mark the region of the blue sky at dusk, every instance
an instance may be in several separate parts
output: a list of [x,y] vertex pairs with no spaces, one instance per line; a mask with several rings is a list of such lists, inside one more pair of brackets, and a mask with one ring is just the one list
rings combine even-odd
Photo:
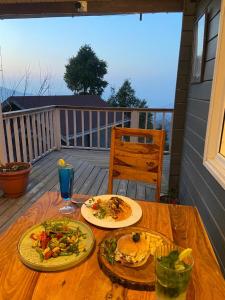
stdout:
[[[64,83],[63,76],[68,58],[76,54],[80,47],[85,44],[89,44],[100,58],[106,60],[108,67],[108,73],[105,78],[109,83],[103,95],[104,100],[110,95],[110,86],[118,89],[125,79],[130,79],[138,97],[147,99],[149,107],[165,107],[173,105],[175,88],[181,29],[182,14],[144,14],[141,23],[138,15],[132,15],[89,17],[33,19],[19,20],[6,20],[0,21],[0,43],[2,55],[4,74],[4,86],[8,88],[14,88],[28,69],[29,71],[29,81],[27,93],[36,95],[41,83],[46,73],[50,79],[50,94],[71,94]],[[24,88],[24,81],[22,81],[17,89],[22,92]],[[0,78],[0,86],[3,84]]]

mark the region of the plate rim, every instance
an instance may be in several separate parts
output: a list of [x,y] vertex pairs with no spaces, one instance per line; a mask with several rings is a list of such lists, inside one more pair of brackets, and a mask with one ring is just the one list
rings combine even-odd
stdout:
[[43,222],[48,221],[62,220],[66,218],[60,217],[62,218],[50,218],[42,221],[41,223],[35,224],[32,226],[27,228],[21,235],[17,244],[17,250],[20,260],[28,267],[34,270],[38,271],[51,272],[55,272],[65,270],[74,267],[74,266],[79,264],[82,262],[89,256],[93,249],[96,241],[95,237],[92,230],[88,224],[78,220],[69,219],[70,222],[81,224],[83,226],[89,231],[91,238],[91,245],[89,249],[82,258],[81,260],[77,261],[75,260],[66,264],[65,264],[58,266],[56,264],[49,266],[42,266],[35,263],[32,263],[27,260],[22,255],[20,251],[20,246],[24,238],[28,232],[42,225]]
[[[96,218],[91,219],[85,214],[85,212],[87,208],[84,204],[81,207],[81,214],[87,222],[88,222],[93,225],[104,228],[112,229],[116,229],[123,228],[136,224],[141,218],[143,214],[143,213],[142,209],[140,205],[137,201],[130,198],[126,196],[113,194],[105,194],[101,195],[98,195],[88,198],[84,203],[87,203],[90,199],[98,197],[113,197],[113,196],[117,197],[121,197],[127,199],[128,199],[128,201],[132,203],[139,209],[139,213],[138,217],[129,223],[125,222],[125,221],[129,220],[130,217],[124,220],[116,222],[109,222],[102,220]],[[96,219],[96,222],[92,222],[95,221],[95,219]]]

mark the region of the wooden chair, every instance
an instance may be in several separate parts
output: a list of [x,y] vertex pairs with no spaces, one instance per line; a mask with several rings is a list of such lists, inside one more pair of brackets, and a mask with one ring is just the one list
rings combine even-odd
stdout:
[[[108,193],[112,195],[113,185],[113,179],[125,179],[141,181],[149,183],[156,183],[156,191],[155,198],[158,202],[160,198],[160,193],[162,169],[163,154],[165,138],[165,130],[152,130],[114,127],[112,130],[111,142],[110,161],[110,165],[108,187]],[[137,142],[139,136],[147,140],[150,138],[151,143],[141,143]],[[125,141],[129,135],[131,142]]]

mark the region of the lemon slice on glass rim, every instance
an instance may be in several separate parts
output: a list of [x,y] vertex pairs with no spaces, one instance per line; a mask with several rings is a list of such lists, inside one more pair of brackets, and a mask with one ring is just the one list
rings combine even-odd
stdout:
[[190,255],[191,255],[192,251],[192,249],[191,248],[187,248],[183,250],[179,255],[179,261],[183,261],[184,259]]
[[57,163],[59,165],[57,166],[63,167],[67,164],[66,163],[64,159],[59,159]]

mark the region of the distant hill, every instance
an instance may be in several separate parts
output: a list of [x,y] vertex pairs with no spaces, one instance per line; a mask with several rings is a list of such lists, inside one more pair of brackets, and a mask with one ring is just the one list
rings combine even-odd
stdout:
[[21,96],[24,94],[18,91],[14,91],[14,90],[2,87],[0,87],[0,101],[2,102],[8,98],[9,97],[13,95],[16,96]]

